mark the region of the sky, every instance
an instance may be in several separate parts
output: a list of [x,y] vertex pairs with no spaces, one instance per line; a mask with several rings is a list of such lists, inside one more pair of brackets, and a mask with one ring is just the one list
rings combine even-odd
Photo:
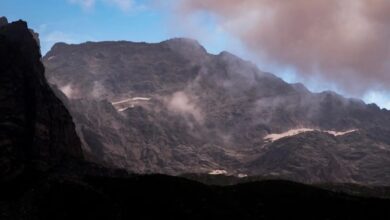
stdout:
[[[368,103],[375,103],[390,110],[390,83],[386,84],[388,78],[387,51],[381,44],[373,45],[373,42],[390,42],[390,32],[383,32],[390,24],[390,20],[381,14],[381,9],[386,10],[381,0],[372,0],[371,8],[365,7],[362,11],[355,2],[363,2],[367,0],[345,0],[346,4],[336,7],[329,6],[328,2],[334,1],[317,0],[315,5],[303,0],[294,0],[294,4],[270,4],[268,0],[243,0],[241,5],[233,0],[94,0],[0,0],[0,16],[5,16],[11,21],[22,19],[28,22],[29,26],[40,34],[42,55],[50,49],[55,42],[80,43],[88,41],[125,40],[139,42],[158,42],[175,37],[189,37],[198,40],[210,53],[217,54],[223,51],[228,51],[257,64],[261,70],[274,73],[288,82],[302,82],[313,92],[333,90],[348,97],[359,98]],[[370,35],[364,34],[367,28],[375,34],[371,41]],[[332,35],[328,36],[328,27],[332,27]],[[337,23],[333,22],[335,14],[338,16]],[[355,54],[365,54],[359,57]],[[328,46],[327,41],[333,42]],[[295,47],[302,43],[302,47]],[[323,43],[324,47],[317,47]],[[378,66],[385,66],[382,70]],[[274,26],[281,27],[276,30]],[[301,17],[303,13],[306,17]],[[271,14],[265,8],[273,13]]]

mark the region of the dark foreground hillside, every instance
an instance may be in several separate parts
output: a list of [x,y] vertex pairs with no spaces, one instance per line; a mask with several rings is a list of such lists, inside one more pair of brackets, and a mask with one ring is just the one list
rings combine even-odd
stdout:
[[168,219],[198,219],[227,217],[237,219],[390,219],[390,200],[356,197],[324,190],[306,185],[280,181],[269,181],[249,183],[232,186],[210,186],[182,178],[157,175],[141,176],[128,174],[123,171],[104,168],[85,162],[80,142],[75,132],[72,118],[62,103],[54,95],[44,77],[44,69],[41,63],[38,45],[25,22],[20,21],[9,24],[0,18],[0,158],[0,219]]
[[[208,186],[180,178],[156,175],[144,176],[113,177],[88,175],[80,177],[49,176],[30,186],[21,194],[17,196],[8,194],[10,197],[6,199],[1,198],[1,219],[142,219],[156,218],[163,219],[197,219],[229,217],[235,219],[374,219],[390,219],[390,200],[366,199],[335,193],[304,185],[281,181],[270,181],[251,183],[227,187]],[[13,186],[9,190],[20,192]]]

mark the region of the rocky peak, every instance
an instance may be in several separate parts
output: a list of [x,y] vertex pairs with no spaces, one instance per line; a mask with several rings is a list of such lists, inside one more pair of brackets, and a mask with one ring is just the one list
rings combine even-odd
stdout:
[[207,57],[207,52],[205,48],[197,41],[192,39],[186,38],[174,38],[169,40],[162,42],[162,44],[167,44],[169,48],[183,56],[189,59],[196,60],[203,60]]
[[310,92],[306,87],[304,84],[300,83],[294,83],[290,85],[299,92],[306,94],[309,94]]
[[0,17],[0,27],[5,25],[8,24],[8,21],[6,17]]
[[207,53],[206,49],[196,40],[188,38],[173,38],[166,41],[162,42],[163,44],[167,44],[171,46],[176,49],[185,49],[183,48],[190,50],[200,50],[204,52],[205,53]]
[[59,42],[55,43],[51,49],[52,50],[56,50],[61,49],[67,46],[68,46],[68,44],[63,42]]
[[60,100],[52,92],[44,76],[44,68],[42,64],[39,48],[25,21],[18,21],[0,26],[0,92],[1,96],[0,103],[0,166],[0,181],[9,180],[32,171],[44,171],[61,165],[70,158],[83,158],[79,140],[75,132],[74,125],[70,115]]

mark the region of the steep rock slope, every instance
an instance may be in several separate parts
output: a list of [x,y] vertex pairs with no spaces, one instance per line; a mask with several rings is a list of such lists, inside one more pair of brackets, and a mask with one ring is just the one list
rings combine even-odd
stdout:
[[[390,145],[389,138],[390,113],[373,105],[367,105],[360,100],[348,99],[332,92],[312,93],[300,84],[288,84],[271,74],[262,72],[254,65],[227,52],[216,55],[208,54],[204,48],[195,41],[187,39],[174,39],[155,44],[124,42],[89,42],[78,45],[56,44],[43,60],[47,69],[46,76],[48,81],[65,93],[86,153],[91,160],[137,172],[153,172],[173,174],[188,173],[206,173],[221,169],[231,175],[258,175],[289,179],[305,182],[352,182],[385,185],[390,184],[390,176],[387,168],[390,164]],[[271,141],[265,137],[274,134],[279,134],[306,127],[306,132]]]
[[0,139],[0,182],[8,182],[32,171],[46,171],[58,165],[69,159],[79,159],[83,158],[80,140],[76,134],[71,116],[59,99],[54,94],[48,85],[44,76],[44,68],[40,60],[39,48],[32,32],[27,27],[27,23],[19,21],[7,25],[7,21],[4,17],[0,25]]

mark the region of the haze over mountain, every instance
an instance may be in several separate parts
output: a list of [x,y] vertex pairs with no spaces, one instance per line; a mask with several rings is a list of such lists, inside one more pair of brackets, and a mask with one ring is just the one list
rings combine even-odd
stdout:
[[[250,51],[258,56],[263,66],[270,66],[266,63],[271,63],[279,69],[287,68],[299,75],[301,79],[314,79],[318,88],[325,80],[344,93],[360,98],[366,92],[387,92],[390,82],[388,61],[390,57],[390,49],[388,45],[390,29],[390,2],[381,0],[348,0],[344,1],[328,0],[307,1],[303,0],[278,1],[262,0],[244,0],[244,2],[231,0],[185,0],[183,1],[173,1],[177,6],[176,13],[173,13],[175,25],[186,25],[196,18],[201,18],[206,15],[212,17],[208,23],[214,23],[218,30],[225,31],[241,42]],[[193,32],[203,29],[204,22],[187,29]],[[212,31],[203,33],[209,37],[216,35]],[[389,108],[385,101],[385,106]]]
[[250,176],[258,175],[270,178],[287,179],[310,183],[315,182],[346,182],[383,185],[390,184],[390,111],[378,108],[375,104],[367,105],[359,100],[345,98],[333,92],[311,93],[301,84],[288,84],[272,74],[260,71],[255,65],[226,52],[215,55],[210,54],[196,41],[188,39],[174,39],[155,44],[124,42],[89,42],[77,45],[58,43],[43,58],[47,79],[55,88],[59,88],[66,96],[58,94],[70,110],[75,122],[86,156],[89,160],[139,173],[161,173],[172,174],[195,173],[225,173],[229,175]]

